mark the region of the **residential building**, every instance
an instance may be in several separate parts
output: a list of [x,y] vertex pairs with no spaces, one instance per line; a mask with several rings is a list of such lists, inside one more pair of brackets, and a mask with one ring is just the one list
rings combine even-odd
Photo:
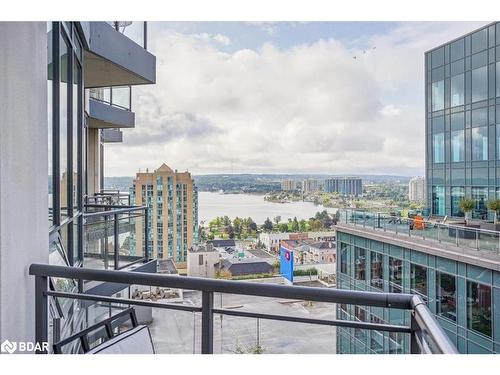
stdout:
[[187,262],[188,276],[199,277],[215,278],[218,265],[220,258],[218,251],[211,245],[207,244],[208,245],[193,245],[188,251]]
[[265,274],[272,274],[274,270],[274,266],[259,258],[225,258],[220,261],[220,271],[222,272],[226,271],[232,276],[243,276]]
[[281,181],[281,190],[284,191],[293,191],[297,190],[296,182],[295,180],[287,179],[289,180],[285,180]]
[[312,239],[303,239],[301,240],[282,240],[280,246],[292,252],[294,257],[294,265],[298,265],[320,263],[333,263],[335,260],[335,241],[319,241]]
[[425,190],[425,179],[422,177],[414,177],[410,179],[409,184],[409,201],[412,202],[421,203],[425,203],[426,199]]
[[358,177],[335,177],[324,180],[325,191],[331,193],[338,193],[343,196],[361,196],[363,192],[362,179]]
[[500,27],[498,23],[493,23],[425,52],[426,122],[426,169],[427,205],[432,215],[439,216],[463,216],[459,206],[460,200],[465,197],[476,200],[476,206],[472,213],[473,218],[484,219],[488,217],[486,202],[490,199],[500,197],[500,55],[496,52],[500,47]]
[[[131,191],[131,200],[137,205],[147,206],[149,210],[147,224],[148,241],[154,257],[160,259],[173,259],[176,264],[185,264],[187,260],[187,250],[197,241],[198,235],[197,191],[190,173],[174,171],[164,163],[159,168],[153,171],[140,172],[136,174]],[[139,219],[136,223],[137,243],[138,248],[144,248],[145,244],[142,241],[142,234],[145,229],[145,222]]]
[[307,179],[302,181],[302,192],[305,193],[315,192],[320,190],[320,181],[316,179]]
[[[358,211],[342,211],[336,226],[338,258],[337,267],[337,288],[375,292],[408,293],[419,295],[460,353],[500,353],[500,232],[456,225],[444,224],[433,221],[405,219]],[[476,200],[473,218],[487,219],[486,200],[497,197],[499,190],[500,144],[499,107],[500,64],[498,52],[500,41],[500,23],[494,23],[428,51],[425,55],[426,107],[426,170],[427,204],[433,216],[462,216],[458,203],[465,197]],[[338,327],[337,332],[337,348],[340,353],[408,353],[411,342],[407,335],[374,331],[352,330]],[[379,323],[401,324],[412,319],[407,312],[374,307],[340,304],[336,313],[339,319]]]
[[309,232],[287,233],[274,233],[264,232],[259,234],[259,240],[265,247],[268,252],[273,252],[278,253],[282,240],[297,240],[312,239],[318,241],[335,241],[335,231],[325,231],[323,232]]
[[[390,217],[344,212],[337,225],[337,288],[372,292],[409,293],[420,295],[451,340],[461,353],[500,353],[500,278],[500,246],[498,234],[476,229],[469,234],[461,227],[427,223],[425,230],[410,226],[408,221],[401,221],[397,225]],[[340,353],[407,353],[410,344],[408,335],[337,328],[337,348]],[[406,324],[412,319],[406,312],[373,307],[339,304],[337,312],[338,319],[351,319],[374,323]]]
[[[32,263],[47,263],[71,266],[75,268],[119,266],[119,261],[123,266],[130,258],[130,249],[133,245],[127,235],[125,225],[121,225],[122,246],[116,246],[103,235],[110,228],[97,223],[98,213],[91,217],[89,211],[99,211],[86,205],[88,200],[103,189],[103,167],[106,142],[122,140],[122,130],[135,127],[135,116],[130,106],[132,86],[156,83],[156,58],[147,49],[147,28],[145,22],[0,22],[0,49],[7,58],[0,61],[0,124],[0,209],[0,259],[0,341],[35,341],[35,284],[26,271]],[[67,317],[61,324],[61,337],[80,326]],[[98,261],[97,254],[88,254],[93,249],[107,254]],[[97,93],[110,93],[106,100],[100,100]],[[118,98],[125,99],[127,106],[118,106]],[[93,289],[87,285],[85,290],[98,291],[98,285]],[[111,139],[108,129],[114,134],[120,135]],[[120,95],[110,95],[119,91]]]

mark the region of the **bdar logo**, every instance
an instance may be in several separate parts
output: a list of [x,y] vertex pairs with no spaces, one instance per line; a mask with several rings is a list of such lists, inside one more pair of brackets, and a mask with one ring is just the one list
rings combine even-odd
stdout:
[[9,340],[5,340],[0,346],[1,352],[7,352],[11,354],[15,352],[17,348],[17,343],[15,342],[10,342]]

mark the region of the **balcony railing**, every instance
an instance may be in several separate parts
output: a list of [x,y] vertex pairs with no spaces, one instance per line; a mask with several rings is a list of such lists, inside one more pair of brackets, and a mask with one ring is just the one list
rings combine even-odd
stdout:
[[147,49],[147,22],[137,21],[110,21],[109,24],[119,32],[126,36],[133,41],[145,49]]
[[380,213],[369,212],[363,210],[347,209],[338,211],[338,222],[366,228],[378,231],[394,233],[398,235],[436,242],[477,251],[484,251],[493,254],[500,254],[500,232],[468,226],[442,223],[425,219],[411,218],[407,218]]
[[83,233],[84,233],[84,266],[88,268],[122,269],[136,263],[145,261],[149,257],[148,229],[148,208],[143,206],[134,206],[115,204],[102,204],[111,197],[107,195],[96,195],[101,203],[85,205]]
[[117,190],[105,189],[98,192],[91,196],[86,196],[85,200],[88,210],[95,211],[90,205],[103,205],[126,206],[131,206],[130,194]]
[[130,111],[132,110],[132,90],[130,86],[114,86],[116,87],[93,88],[89,90],[89,96],[90,98],[111,106],[125,110]]
[[[222,317],[245,318],[257,319],[257,328],[260,321],[272,321],[274,326],[279,322],[287,322],[291,325],[295,324],[322,327],[341,327],[401,334],[409,337],[409,353],[444,354],[453,354],[458,352],[419,296],[406,294],[379,293],[296,286],[291,286],[177,276],[135,272],[90,269],[39,264],[31,264],[29,274],[35,276],[36,338],[37,343],[48,342],[50,324],[48,310],[52,299],[59,299],[81,301],[88,303],[107,303],[126,308],[133,306],[137,308],[156,308],[162,311],[171,310],[170,314],[181,311],[201,315],[200,352],[204,354],[214,354],[215,318],[220,319],[222,331]],[[331,304],[352,304],[410,311],[410,325],[397,325],[381,323],[372,323],[350,320],[322,319],[316,318],[311,315],[301,316],[286,314],[265,313],[261,308],[252,310],[240,310],[233,306],[216,308],[215,303],[215,294],[225,294],[273,299],[297,300]],[[201,292],[200,304],[190,304],[131,299],[64,291],[49,289],[49,278],[117,283],[124,286],[139,286],[182,289]],[[187,334],[188,328],[196,326],[196,321],[188,321],[183,327],[182,338]],[[280,339],[279,334],[288,336],[288,330],[282,329],[277,337],[272,338],[273,343]],[[86,342],[90,346],[99,344]],[[222,332],[218,336],[222,341]],[[311,338],[319,340],[319,336]],[[168,341],[173,339],[169,336]]]

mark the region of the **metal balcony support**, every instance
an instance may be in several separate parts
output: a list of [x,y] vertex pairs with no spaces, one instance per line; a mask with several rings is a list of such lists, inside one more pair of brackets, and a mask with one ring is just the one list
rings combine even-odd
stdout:
[[47,352],[43,348],[43,344],[48,342],[49,313],[48,310],[48,296],[45,294],[48,290],[48,277],[44,276],[35,276],[35,340],[38,347],[42,348],[41,350],[37,350],[35,354],[46,354]]
[[114,266],[114,270],[119,269],[119,227],[118,214],[115,213],[114,216]]
[[201,350],[202,354],[213,354],[213,316],[214,292],[204,291],[202,293],[202,346]]

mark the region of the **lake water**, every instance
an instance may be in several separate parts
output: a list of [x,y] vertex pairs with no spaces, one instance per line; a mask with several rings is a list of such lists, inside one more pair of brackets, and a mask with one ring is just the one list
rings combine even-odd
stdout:
[[[218,216],[227,216],[232,220],[237,216],[241,218],[251,217],[257,224],[263,224],[267,217],[272,221],[275,216],[281,216],[281,221],[286,221],[295,217],[299,220],[312,218],[317,212],[326,209],[321,205],[316,205],[310,202],[273,203],[265,200],[263,195],[235,194],[224,194],[209,192],[199,192],[199,222],[203,221],[207,222]],[[327,208],[327,212],[334,213],[335,209],[331,208]]]

